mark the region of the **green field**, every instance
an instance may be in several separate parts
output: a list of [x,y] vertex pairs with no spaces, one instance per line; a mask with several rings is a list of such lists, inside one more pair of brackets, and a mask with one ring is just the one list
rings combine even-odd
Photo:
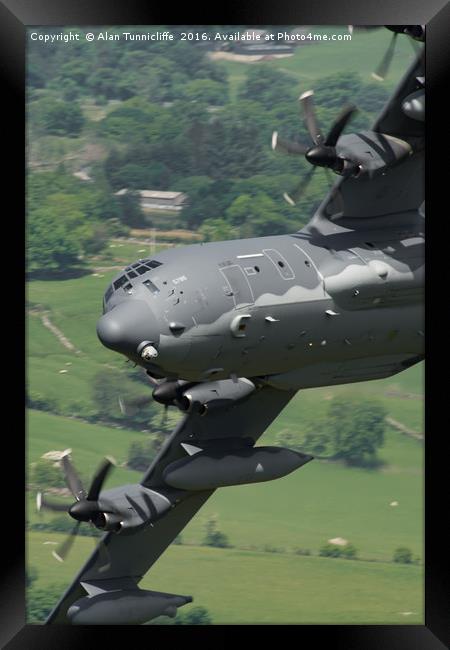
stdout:
[[[392,564],[393,550],[400,546],[410,547],[415,557],[423,559],[423,534],[422,445],[416,441],[389,431],[383,453],[389,464],[380,472],[346,468],[335,463],[313,461],[299,471],[272,483],[223,489],[216,492],[182,533],[184,546],[172,546],[142,582],[143,587],[195,595],[195,604],[207,606],[215,623],[421,623],[423,618],[422,596],[423,566]],[[129,443],[143,434],[98,426],[30,410],[28,421],[28,462],[33,462],[50,449],[72,448],[74,461],[85,477],[90,475],[106,451],[114,456],[119,464],[125,459]],[[63,537],[56,533],[32,533],[28,533],[28,563],[39,571],[36,587],[43,588],[56,584],[65,587],[93,549],[93,539],[79,537],[68,560],[62,565],[53,559],[48,541],[59,542]],[[338,536],[346,538],[358,548],[359,561],[317,558],[318,550],[328,539]],[[205,522],[211,513],[218,515],[220,528],[236,548],[228,550],[200,547]],[[110,476],[107,487],[140,480],[140,474],[118,466]],[[47,521],[53,516],[48,513],[37,516],[33,493],[28,493],[27,516],[28,522]],[[293,550],[299,548],[311,550],[311,557],[294,555]],[[282,423],[283,413],[270,429],[276,430]],[[278,550],[270,553],[262,552],[267,545]],[[389,504],[398,501],[396,508]]]
[[[423,598],[419,586],[422,581],[422,567],[288,555],[228,549],[216,549],[193,546],[172,546],[141,583],[142,588],[194,595],[194,605],[207,607],[214,624],[347,624],[423,624]],[[60,585],[63,590],[93,548],[92,540],[86,537],[78,538],[70,558],[63,564],[56,562],[50,555],[51,546],[43,543],[50,539],[46,534],[33,533],[28,536],[29,558],[41,571],[36,586],[41,588],[47,583]],[[63,537],[54,533],[51,539],[59,542]]]
[[[265,484],[229,488],[217,491],[182,533],[185,546],[172,546],[143,581],[144,587],[194,595],[196,605],[206,605],[214,623],[423,623],[423,444],[390,429],[380,455],[386,464],[380,471],[368,471],[316,460],[283,479]],[[94,326],[100,314],[102,294],[112,274],[89,275],[70,280],[29,282],[28,301],[45,306],[52,322],[70,339],[80,353],[68,351],[42,323],[38,315],[29,315],[28,338],[28,380],[31,391],[53,399],[66,415],[77,415],[79,404],[92,403],[90,382],[99,369],[125,367],[124,360],[99,345]],[[119,464],[108,480],[107,487],[139,481],[141,475],[123,467],[131,441],[145,439],[145,433],[115,428],[86,423],[77,419],[30,410],[28,420],[28,466],[49,450],[71,448],[74,461],[84,478],[90,477],[104,454],[112,455]],[[344,391],[375,397],[384,403],[390,416],[411,428],[423,433],[423,363],[391,378],[347,386],[300,391],[262,438],[262,443],[271,443],[280,431],[302,431],[307,421],[326,410],[330,397]],[[62,540],[58,533],[28,533],[28,564],[37,568],[39,576],[35,586],[44,589],[53,585],[67,585],[93,548],[93,539],[79,536],[67,562],[63,566],[51,557],[51,546],[42,542]],[[345,537],[358,548],[359,561],[321,558],[316,555],[328,538]],[[218,514],[219,526],[236,548],[228,550],[200,547],[205,523],[210,514]],[[402,545],[410,548],[420,565],[396,565],[391,562],[394,550]],[[35,494],[27,493],[27,518],[30,523],[48,520],[52,515],[45,513],[39,518],[35,509]],[[309,549],[313,555],[306,557],[292,554],[295,548]],[[278,549],[277,553],[262,552],[266,546]]]
[[[289,551],[296,547],[305,548],[315,552],[330,538],[343,537],[352,542],[358,549],[361,558],[389,561],[396,547],[409,546],[415,556],[423,558],[422,539],[422,448],[420,443],[390,431],[382,454],[389,463],[382,471],[368,471],[354,468],[350,469],[336,463],[313,461],[299,471],[275,482],[255,485],[232,487],[217,491],[183,533],[183,538],[190,543],[200,543],[203,536],[203,526],[209,514],[218,514],[221,528],[229,537],[232,544],[240,547],[261,548],[266,544]],[[30,410],[28,421],[28,463],[35,462],[46,451],[70,447],[75,462],[86,477],[92,475],[102,456],[107,453],[113,456],[119,465],[125,461],[129,444],[145,434],[107,428]],[[108,480],[107,487],[140,480],[140,474],[118,466]],[[34,506],[34,495],[30,494],[28,517],[30,522],[38,521]],[[273,426],[281,426],[281,415]],[[400,503],[396,508],[389,505],[394,501]]]
[[[387,30],[380,29],[372,32],[353,32],[353,42],[364,43],[364,48],[360,48],[358,58],[354,59],[354,50],[351,46],[351,42],[322,41],[295,48],[293,56],[263,62],[264,65],[287,72],[298,82],[299,88],[304,90],[307,85],[323,76],[327,76],[344,71],[359,73],[364,81],[372,81],[371,74],[381,60],[392,36]],[[389,74],[383,83],[388,90],[392,90],[413,60],[414,52],[408,39],[397,39],[396,51]],[[225,67],[229,75],[230,91],[231,97],[235,98],[240,85],[244,82],[248,68],[252,63],[225,61],[219,63]],[[328,33],[343,34],[348,32],[346,26],[340,26],[323,28],[311,26],[311,33]]]

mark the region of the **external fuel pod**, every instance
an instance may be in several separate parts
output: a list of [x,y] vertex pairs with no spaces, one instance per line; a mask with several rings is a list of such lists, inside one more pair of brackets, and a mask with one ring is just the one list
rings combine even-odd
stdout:
[[174,462],[167,466],[163,474],[164,481],[172,487],[187,490],[204,490],[235,485],[263,482],[283,477],[312,460],[312,456],[293,451],[288,449],[275,447],[259,447],[242,449],[233,451],[201,451],[191,456]]
[[69,608],[67,615],[73,625],[107,625],[142,624],[159,616],[164,615],[172,617],[176,616],[177,608],[192,601],[191,597],[137,589],[110,591],[91,596],[87,596],[78,600]]

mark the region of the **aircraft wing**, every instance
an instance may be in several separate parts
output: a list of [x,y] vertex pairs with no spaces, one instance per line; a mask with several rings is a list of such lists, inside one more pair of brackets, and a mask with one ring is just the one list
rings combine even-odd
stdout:
[[368,160],[367,156],[380,157],[386,163],[392,162],[394,141],[384,136],[390,136],[411,146],[413,153],[396,164],[387,167],[384,173],[372,176],[348,177],[339,179],[318,208],[315,219],[382,217],[396,213],[418,210],[424,201],[424,122],[408,117],[402,110],[402,101],[420,87],[425,74],[424,53],[422,49],[380,114],[372,128],[372,134],[368,132],[351,136],[342,136],[342,142],[348,142],[349,154],[356,151]]
[[[111,532],[107,533],[46,620],[46,624],[68,624],[67,610],[77,599],[103,591],[111,591],[115,589],[135,587],[161,555],[211,495],[214,489],[192,492],[184,492],[179,503],[159,520],[133,534],[123,535]],[[203,417],[195,413],[186,415],[167,440],[141,481],[143,486],[155,489],[163,485],[162,472],[168,464],[187,455],[180,443],[201,444],[206,440],[229,438],[251,438],[256,441],[291,399],[296,391],[284,391],[265,386],[245,400],[226,411],[207,412]],[[100,544],[106,545],[109,556],[109,566],[105,572]],[[177,597],[186,599],[181,604],[191,599],[185,597]],[[172,594],[162,594],[168,597]]]

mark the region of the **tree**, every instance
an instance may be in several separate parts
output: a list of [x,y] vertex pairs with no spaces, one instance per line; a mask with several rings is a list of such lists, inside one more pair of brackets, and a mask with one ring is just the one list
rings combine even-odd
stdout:
[[258,102],[269,108],[281,101],[295,101],[298,94],[295,82],[293,82],[291,77],[283,71],[268,66],[264,64],[249,66],[245,81],[240,87],[239,94],[239,99],[246,99]]
[[64,270],[77,264],[82,250],[81,242],[79,234],[73,230],[68,222],[62,219],[58,210],[47,208],[41,208],[30,213],[28,221],[27,254],[27,265],[29,271],[44,270]]
[[132,469],[139,471],[145,471],[149,466],[156,456],[162,444],[162,438],[153,435],[143,442],[136,441],[130,444],[127,461],[127,466]]
[[84,124],[85,120],[79,105],[72,101],[55,100],[49,97],[47,97],[35,103],[38,105],[34,109],[40,125],[44,131],[50,134],[74,137],[79,134]]
[[205,241],[219,241],[230,240],[238,238],[239,234],[238,230],[234,228],[223,218],[216,219],[206,219],[200,227],[199,230]]
[[212,620],[207,608],[200,606],[191,608],[186,612],[182,611],[179,615],[178,613],[174,621],[174,625],[207,625],[212,624]]
[[131,227],[139,227],[143,225],[144,219],[144,214],[141,208],[140,199],[140,194],[135,190],[129,190],[118,198],[119,209],[122,221],[127,225]]
[[413,556],[412,552],[409,548],[405,547],[398,547],[394,552],[393,558],[393,562],[398,563],[407,564],[411,564],[413,561]]
[[209,546],[221,548],[231,548],[227,535],[222,532],[218,530],[218,520],[217,515],[211,515],[206,522],[205,527],[205,535],[202,544],[206,546]]
[[337,396],[331,401],[328,411],[328,426],[334,442],[334,458],[344,460],[347,464],[364,466],[376,464],[377,451],[384,443],[385,420],[387,413],[383,405],[374,400],[369,400],[355,397]]
[[206,79],[196,79],[187,83],[184,88],[184,95],[187,101],[192,101],[201,102],[212,105],[222,105],[226,103],[228,99],[227,92],[228,88],[219,82]]
[[44,490],[50,487],[61,488],[65,488],[66,486],[61,468],[58,463],[44,459],[39,459],[34,465],[31,476],[32,476],[33,485],[40,490]]
[[348,543],[344,545],[340,545],[328,542],[321,547],[319,551],[319,555],[323,557],[330,557],[337,558],[341,557],[345,559],[357,559],[357,550],[353,545]]
[[241,236],[249,237],[254,236],[263,236],[271,234],[281,234],[290,231],[290,223],[281,213],[274,201],[266,193],[260,192],[254,196],[247,194],[243,194],[236,198],[226,211],[225,216],[234,226],[240,226],[240,232]]
[[303,449],[307,450],[317,456],[322,458],[332,456],[334,449],[333,433],[331,429],[327,418],[317,418],[314,420],[307,423],[307,427]]

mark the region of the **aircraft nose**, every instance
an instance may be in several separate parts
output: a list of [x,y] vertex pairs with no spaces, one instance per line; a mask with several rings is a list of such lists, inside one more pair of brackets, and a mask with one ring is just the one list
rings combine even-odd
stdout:
[[137,299],[130,299],[119,304],[113,309],[102,316],[97,323],[97,335],[104,346],[126,355],[136,355],[138,346],[143,342],[150,342],[153,346],[159,342],[159,327],[155,316],[147,303]]

